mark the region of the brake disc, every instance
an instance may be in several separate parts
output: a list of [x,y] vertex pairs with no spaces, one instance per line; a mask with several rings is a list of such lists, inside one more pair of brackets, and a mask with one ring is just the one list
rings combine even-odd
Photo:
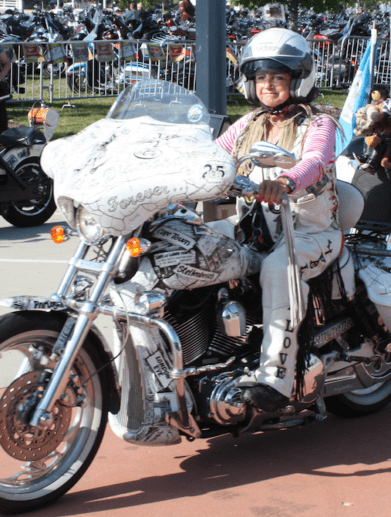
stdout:
[[48,427],[43,429],[29,425],[28,421],[43,392],[43,386],[39,379],[42,373],[41,371],[34,371],[25,374],[15,380],[5,391],[0,401],[0,444],[6,453],[16,459],[24,461],[32,461],[45,458],[61,444],[70,426],[72,412],[71,408],[56,402],[51,412],[53,419]]

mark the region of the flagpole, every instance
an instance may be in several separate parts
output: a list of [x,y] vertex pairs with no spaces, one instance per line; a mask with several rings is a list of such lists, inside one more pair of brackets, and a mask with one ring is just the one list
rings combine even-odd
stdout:
[[[391,43],[389,39],[388,41],[389,47],[389,51],[390,55],[388,67],[388,73],[390,73],[390,89],[391,87],[391,72],[390,68],[391,58]],[[391,17],[389,17],[389,23],[390,25],[389,30],[390,35],[391,33]]]
[[368,97],[368,103],[372,102],[371,101],[371,93],[373,89],[374,79],[375,56],[376,51],[377,37],[377,30],[375,27],[375,20],[373,23],[373,27],[371,30],[371,38],[370,42],[371,46],[370,63],[370,89]]

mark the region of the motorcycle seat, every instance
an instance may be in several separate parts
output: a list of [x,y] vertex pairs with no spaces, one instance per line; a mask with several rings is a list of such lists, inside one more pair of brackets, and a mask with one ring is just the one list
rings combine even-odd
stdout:
[[17,145],[30,146],[36,144],[42,144],[46,143],[46,139],[43,133],[40,132],[31,127],[21,127],[9,129],[0,134],[0,146],[5,147],[9,147]]
[[344,181],[337,179],[336,187],[340,203],[339,206],[339,222],[341,229],[345,232],[356,226],[364,210],[364,198],[360,191],[353,185]]

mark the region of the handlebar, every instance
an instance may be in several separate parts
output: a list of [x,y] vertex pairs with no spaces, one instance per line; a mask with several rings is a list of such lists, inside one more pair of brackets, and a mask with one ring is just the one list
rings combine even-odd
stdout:
[[237,175],[230,189],[229,194],[236,197],[239,196],[243,196],[250,197],[258,195],[259,187],[258,183],[253,182],[248,178],[244,176]]
[[[244,176],[237,175],[229,191],[229,196],[238,197],[242,196],[247,197],[258,197],[259,187],[257,183],[253,182],[248,178]],[[281,204],[285,205],[289,204],[289,199],[287,194],[283,194],[282,197]]]
[[0,97],[0,102],[3,101],[9,100],[12,99],[12,94],[8,94],[8,95]]

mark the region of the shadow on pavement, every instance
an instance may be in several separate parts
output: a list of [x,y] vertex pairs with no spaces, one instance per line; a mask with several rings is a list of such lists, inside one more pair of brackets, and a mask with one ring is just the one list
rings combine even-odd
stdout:
[[[32,517],[39,516],[61,517],[99,512],[109,512],[121,508],[130,508],[152,503],[202,495],[299,473],[325,477],[371,476],[377,473],[391,473],[391,467],[373,467],[390,459],[390,444],[391,410],[387,408],[381,412],[358,419],[343,419],[330,415],[324,422],[283,431],[242,435],[238,440],[228,435],[207,440],[208,448],[186,458],[180,465],[184,472],[143,478],[138,480],[103,486],[66,495],[49,507],[28,514]],[[337,472],[339,466],[350,466],[348,474]],[[131,451],[129,451],[129,463],[132,464]]]
[[46,240],[50,239],[50,231],[53,226],[57,225],[63,225],[67,226],[64,220],[59,222],[48,222],[42,225],[34,227],[26,228],[20,228],[12,226],[0,228],[0,248],[4,246],[4,241],[23,241],[27,242],[31,241],[38,242],[41,240]]

